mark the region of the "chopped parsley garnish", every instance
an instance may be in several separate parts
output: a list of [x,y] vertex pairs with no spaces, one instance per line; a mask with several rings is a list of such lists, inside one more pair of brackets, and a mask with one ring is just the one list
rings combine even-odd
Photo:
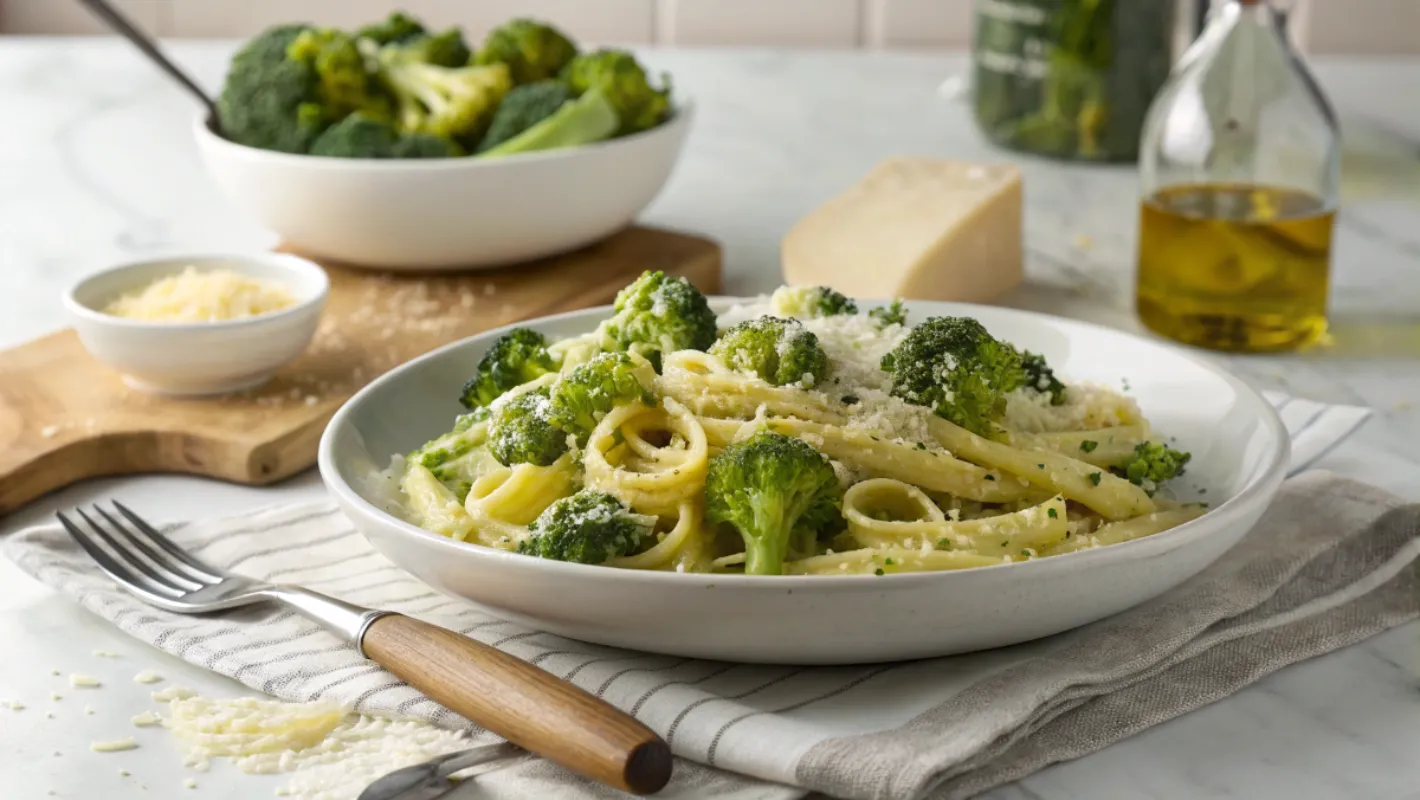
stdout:
[[1048,517],[1053,519],[1058,518],[1058,511],[1054,508],[1048,508],[1047,511]]
[[1029,548],[1026,548],[1021,551],[1020,555],[1027,558],[1031,558],[1035,556],[1034,551]]
[[984,476],[984,479],[990,481],[995,481],[996,479],[994,475],[992,474],[988,474]]
[[950,549],[952,543],[946,538],[941,538],[937,543],[937,549]]
[[876,568],[874,574],[877,576],[883,576],[885,573],[883,569],[881,568]]
[[851,394],[841,396],[841,402],[846,405],[854,405],[860,402],[859,398]]
[[926,450],[927,446],[922,442],[916,442],[916,449],[921,450]]
[[1099,443],[1093,440],[1082,440],[1079,446],[1080,450],[1087,453],[1092,452],[1097,448]]
[[884,562],[886,566],[890,566],[894,565],[894,562],[892,558],[887,558]]
[[1089,473],[1088,478],[1092,485],[1098,486],[1101,481],[1101,473],[1099,472]]
[[1045,469],[1045,465],[1042,463],[1037,465],[1038,469]]

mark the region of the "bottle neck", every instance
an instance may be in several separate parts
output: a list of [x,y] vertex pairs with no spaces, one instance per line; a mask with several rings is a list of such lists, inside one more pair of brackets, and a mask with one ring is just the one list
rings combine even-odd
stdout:
[[1286,12],[1273,6],[1268,0],[1225,0],[1215,6],[1216,11],[1225,19],[1229,19],[1234,24],[1251,24],[1284,30],[1286,21]]

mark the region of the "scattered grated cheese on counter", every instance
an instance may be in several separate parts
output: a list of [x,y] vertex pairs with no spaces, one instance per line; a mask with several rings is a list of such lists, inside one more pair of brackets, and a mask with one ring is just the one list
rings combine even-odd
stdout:
[[104,741],[93,741],[90,746],[91,751],[99,753],[113,752],[117,752],[137,749],[139,745],[133,738],[129,737],[119,739]]
[[134,682],[142,684],[151,684],[163,680],[162,677],[152,670],[146,669],[136,674],[133,679]]
[[92,715],[95,713],[92,707],[88,705],[85,705],[83,710],[86,715]]
[[92,651],[92,655],[96,657],[116,659],[122,657],[117,653],[104,650],[96,650],[98,649]]
[[164,689],[151,693],[150,697],[153,701],[164,703],[196,697],[198,693],[191,689],[179,686],[171,686]]
[[70,674],[68,680],[71,687],[76,688],[97,688],[102,685],[101,680],[95,677],[81,674]]
[[464,732],[443,730],[419,721],[358,715],[330,702],[292,703],[252,698],[221,700],[193,696],[172,701],[166,725],[187,750],[187,764],[202,771],[212,757],[230,757],[236,767],[250,774],[293,773],[287,786],[277,790],[278,795],[313,800],[355,797],[369,783],[388,772],[470,746],[470,741]]
[[195,789],[198,785],[195,779],[189,777],[184,780],[184,786],[189,789]]
[[275,282],[258,279],[229,270],[200,271],[190,265],[180,274],[159,279],[140,290],[123,295],[104,308],[104,313],[125,318],[165,322],[207,322],[240,319],[276,312],[294,305],[296,301],[287,288]]
[[131,718],[132,724],[137,727],[149,727],[161,724],[162,720],[159,716],[149,711],[145,711]]

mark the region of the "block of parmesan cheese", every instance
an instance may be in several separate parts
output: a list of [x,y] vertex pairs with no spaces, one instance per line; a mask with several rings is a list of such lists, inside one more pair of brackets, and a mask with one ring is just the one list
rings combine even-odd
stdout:
[[854,187],[827,202],[792,227],[781,245],[785,282],[796,285],[826,285],[851,297],[874,299],[908,298],[970,302],[986,302],[1016,287],[1023,278],[1021,173],[1011,165],[969,163],[920,158],[894,158],[881,163]]

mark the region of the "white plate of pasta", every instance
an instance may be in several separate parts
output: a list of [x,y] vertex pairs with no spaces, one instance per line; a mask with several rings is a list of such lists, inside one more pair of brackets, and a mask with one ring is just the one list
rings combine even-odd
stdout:
[[1092,325],[1007,309],[931,302],[859,303],[818,287],[793,287],[748,300],[706,299],[683,281],[649,272],[623,291],[614,306],[531,321],[445,347],[384,375],[349,401],[334,417],[320,445],[320,471],[344,512],[383,554],[427,583],[505,618],[568,637],[659,653],[747,662],[822,664],[899,660],[983,649],[1051,635],[1116,613],[1177,586],[1225,553],[1255,523],[1281,482],[1288,453],[1287,435],[1271,406],[1240,380],[1174,348]]

